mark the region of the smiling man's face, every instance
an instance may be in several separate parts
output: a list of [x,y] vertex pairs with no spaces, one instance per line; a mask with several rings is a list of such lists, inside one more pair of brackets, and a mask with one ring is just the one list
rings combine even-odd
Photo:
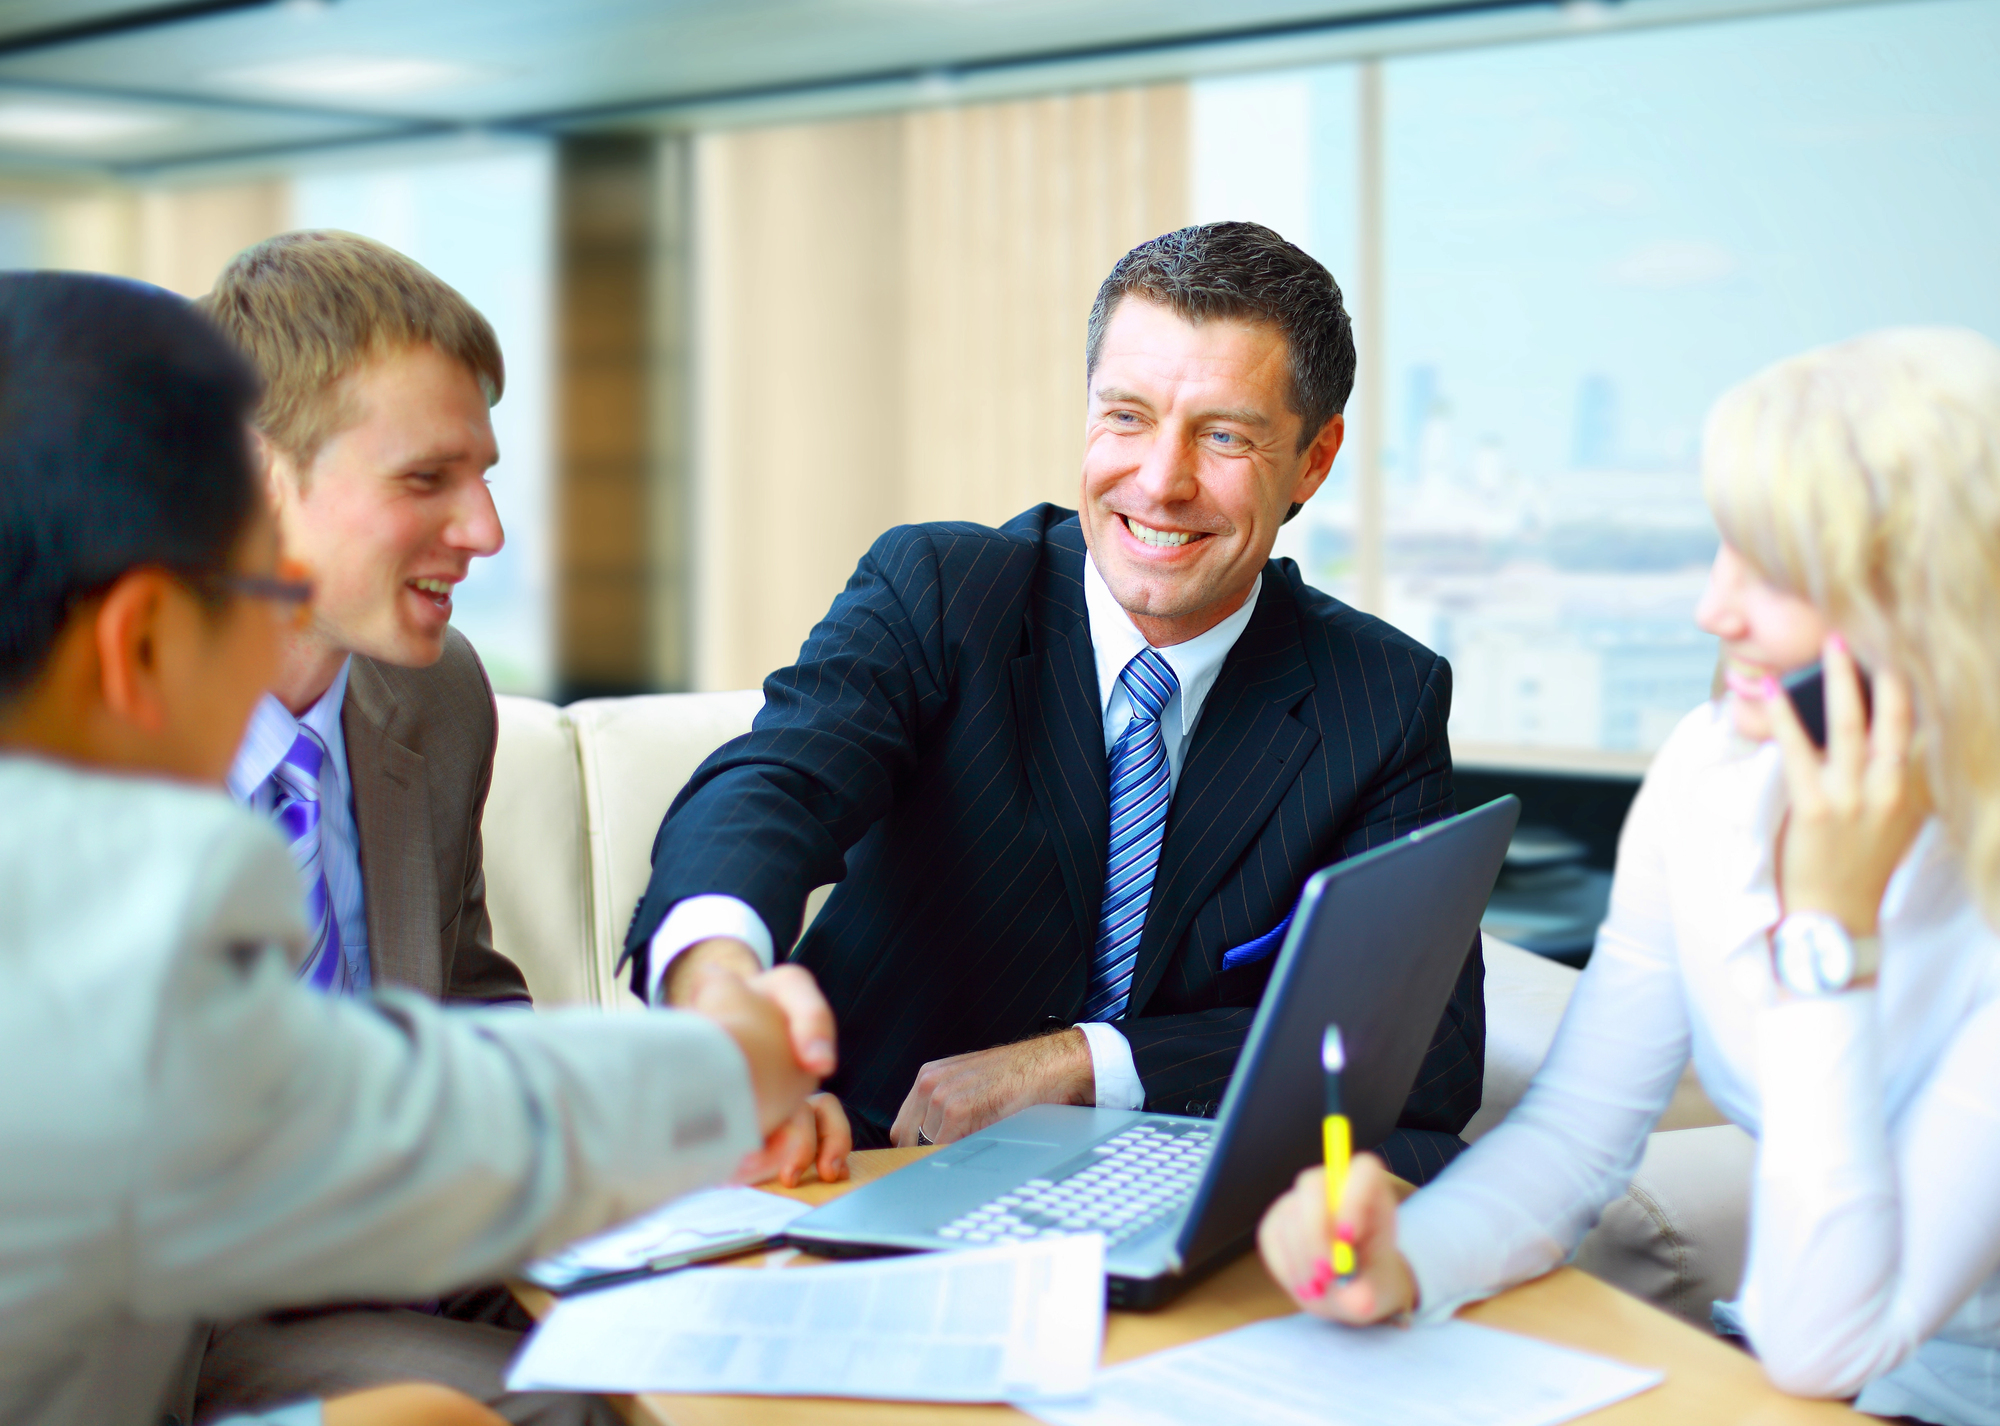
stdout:
[[497,553],[505,537],[484,475],[499,458],[484,391],[471,369],[427,344],[378,356],[344,379],[342,397],[350,422],[321,446],[303,477],[283,455],[275,457],[271,481],[286,553],[306,565],[315,584],[312,636],[330,647],[398,665],[426,667],[441,657],[454,586],[466,576],[472,559]]
[[1094,562],[1113,595],[1152,645],[1165,647],[1198,636],[1240,608],[1268,557],[1290,505],[1308,500],[1324,481],[1341,443],[1344,422],[1337,415],[1301,450],[1301,417],[1286,403],[1292,376],[1288,344],[1276,326],[1232,319],[1190,324],[1160,304],[1128,295],[1108,321],[1091,381],[1080,507],[1082,527]]

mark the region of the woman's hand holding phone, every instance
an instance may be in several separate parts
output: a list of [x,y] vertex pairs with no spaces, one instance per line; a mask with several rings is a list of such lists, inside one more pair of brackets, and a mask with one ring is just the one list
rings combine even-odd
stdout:
[[1874,680],[1872,720],[1856,663],[1838,635],[1828,638],[1823,655],[1827,736],[1822,755],[1775,681],[1767,681],[1765,700],[1783,759],[1791,809],[1780,836],[1779,887],[1785,912],[1816,911],[1835,916],[1854,937],[1876,934],[1880,902],[1889,880],[1931,812],[1932,803],[1925,771],[1913,761],[1914,715],[1908,684],[1892,670],[1882,670]]
[[[1351,1163],[1337,1225],[1327,1223],[1324,1167],[1315,1166],[1302,1172],[1291,1189],[1270,1206],[1259,1225],[1258,1244],[1268,1272],[1307,1312],[1348,1325],[1366,1325],[1398,1317],[1417,1306],[1417,1291],[1413,1276],[1396,1243],[1397,1196],[1391,1175],[1377,1156],[1361,1153]],[[1344,1282],[1335,1280],[1330,1261],[1334,1233],[1339,1232],[1355,1249],[1358,1270]]]

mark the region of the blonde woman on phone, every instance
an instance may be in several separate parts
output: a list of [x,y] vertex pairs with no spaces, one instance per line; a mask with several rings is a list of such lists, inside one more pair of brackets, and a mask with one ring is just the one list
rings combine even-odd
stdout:
[[[1334,1226],[1315,1169],[1266,1213],[1259,1244],[1271,1272],[1311,1312],[1346,1323],[1438,1316],[1561,1264],[1632,1174],[1689,1058],[1715,1104],[1758,1140],[1748,1261],[1740,1299],[1717,1305],[1718,1322],[1741,1329],[1776,1385],[1803,1396],[1857,1397],[1861,1410],[1937,1423],[2000,1423],[2000,809],[2000,347],[1966,330],[1885,331],[1782,361],[1723,396],[1709,418],[1704,447],[1705,492],[1724,540],[1696,617],[1724,646],[1727,692],[1689,715],[1657,754],[1623,831],[1610,911],[1547,1060],[1518,1108],[1400,1210],[1379,1162],[1359,1160]],[[1827,746],[1815,747],[1777,681],[1820,660],[1824,666]],[[1356,1244],[1359,1273],[1336,1284],[1326,1266],[1331,1232]]]

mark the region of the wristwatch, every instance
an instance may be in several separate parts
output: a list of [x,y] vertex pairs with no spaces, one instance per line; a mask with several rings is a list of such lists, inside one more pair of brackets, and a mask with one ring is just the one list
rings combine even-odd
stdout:
[[1798,996],[1821,996],[1841,992],[1875,973],[1880,961],[1879,936],[1852,937],[1838,919],[1821,912],[1795,912],[1783,917],[1772,933],[1771,939],[1776,977],[1785,988]]

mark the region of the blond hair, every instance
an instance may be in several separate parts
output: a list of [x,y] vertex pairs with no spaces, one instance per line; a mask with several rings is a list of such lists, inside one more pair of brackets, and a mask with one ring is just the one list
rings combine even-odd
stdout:
[[504,366],[497,338],[487,320],[453,288],[401,253],[372,239],[336,230],[309,230],[282,234],[245,250],[229,263],[210,292],[195,303],[252,359],[266,386],[254,422],[261,434],[305,470],[326,440],[356,419],[343,400],[342,379],[367,362],[410,346],[428,344],[462,363],[479,379],[490,406],[504,390]]
[[1921,750],[1938,807],[1988,922],[2000,927],[2000,542],[2000,346],[1969,330],[1908,327],[1883,331],[1783,360],[1723,395],[1709,416],[1704,441],[1704,489],[1722,536],[1771,583],[1810,601],[1846,636],[1865,666],[1897,669],[1913,687]]

